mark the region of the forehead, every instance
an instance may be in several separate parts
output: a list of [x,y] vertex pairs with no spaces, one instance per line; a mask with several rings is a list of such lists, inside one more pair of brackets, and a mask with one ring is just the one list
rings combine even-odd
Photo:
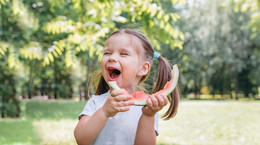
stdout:
[[141,40],[135,36],[130,34],[124,33],[118,33],[113,35],[108,38],[105,44],[106,48],[115,47],[119,47],[126,48],[126,49],[130,47],[134,48],[134,49],[138,54],[142,52],[144,52],[144,50]]

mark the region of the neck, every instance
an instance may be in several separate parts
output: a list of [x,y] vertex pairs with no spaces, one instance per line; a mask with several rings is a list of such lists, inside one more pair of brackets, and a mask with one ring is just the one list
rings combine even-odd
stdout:
[[135,84],[127,88],[124,89],[130,94],[132,94],[136,92],[136,89],[141,79],[141,77],[139,77]]
[[136,88],[131,88],[133,89],[126,88],[125,90],[130,94],[132,94],[136,92]]
[[125,88],[124,89],[130,94],[132,94],[136,92],[136,89],[138,85],[138,83],[134,84]]

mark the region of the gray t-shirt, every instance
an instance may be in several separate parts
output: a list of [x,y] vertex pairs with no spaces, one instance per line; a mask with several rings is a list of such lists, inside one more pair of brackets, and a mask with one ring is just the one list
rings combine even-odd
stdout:
[[[126,112],[120,112],[118,113],[114,116],[109,118],[105,126],[101,131],[93,143],[93,145],[133,145],[134,143],[136,133],[139,120],[142,114],[142,107],[144,106],[130,106],[130,110]],[[109,90],[107,93],[100,95],[94,95],[89,99],[82,112],[79,116],[79,118],[83,115],[91,116],[94,113],[101,107],[102,107],[110,93]],[[156,113],[154,126],[157,136],[158,134],[158,113]]]

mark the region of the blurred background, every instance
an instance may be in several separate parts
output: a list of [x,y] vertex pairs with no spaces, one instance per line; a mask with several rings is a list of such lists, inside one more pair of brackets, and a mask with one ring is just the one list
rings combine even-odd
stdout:
[[[159,120],[159,129],[158,144],[259,144],[260,131],[260,94],[260,0],[252,0],[143,0],[123,1],[110,0],[0,0],[0,144],[76,144],[73,135],[73,130],[77,122],[77,115],[81,112],[89,97],[88,93],[93,94],[95,88],[88,89],[91,79],[100,69],[100,62],[106,38],[113,32],[121,28],[137,28],[143,30],[151,40],[155,49],[159,52],[173,64],[178,64],[180,70],[179,87],[181,98],[178,115],[169,121]],[[150,92],[156,78],[158,62],[155,60],[149,77],[145,82],[146,90]]]

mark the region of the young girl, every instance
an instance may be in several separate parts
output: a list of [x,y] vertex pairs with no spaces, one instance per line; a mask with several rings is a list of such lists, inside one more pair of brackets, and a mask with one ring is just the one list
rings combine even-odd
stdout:
[[156,143],[156,137],[158,134],[158,112],[170,101],[170,107],[164,115],[165,119],[170,119],[176,115],[179,99],[177,88],[168,97],[163,95],[151,95],[149,99],[146,100],[147,104],[146,106],[134,106],[134,102],[128,100],[132,97],[129,95],[124,95],[124,90],[112,90],[108,85],[108,81],[116,81],[119,87],[126,90],[130,94],[134,93],[138,85],[146,79],[149,74],[154,56],[159,62],[159,70],[156,83],[152,93],[154,93],[162,89],[168,80],[172,79],[171,72],[171,68],[166,60],[158,53],[153,50],[150,40],[139,31],[130,29],[122,29],[111,34],[106,41],[101,64],[101,69],[102,75],[99,81],[95,94],[90,98],[79,117],[79,121],[74,131],[74,135],[77,143],[86,145],[90,144],[101,145],[151,145]]

